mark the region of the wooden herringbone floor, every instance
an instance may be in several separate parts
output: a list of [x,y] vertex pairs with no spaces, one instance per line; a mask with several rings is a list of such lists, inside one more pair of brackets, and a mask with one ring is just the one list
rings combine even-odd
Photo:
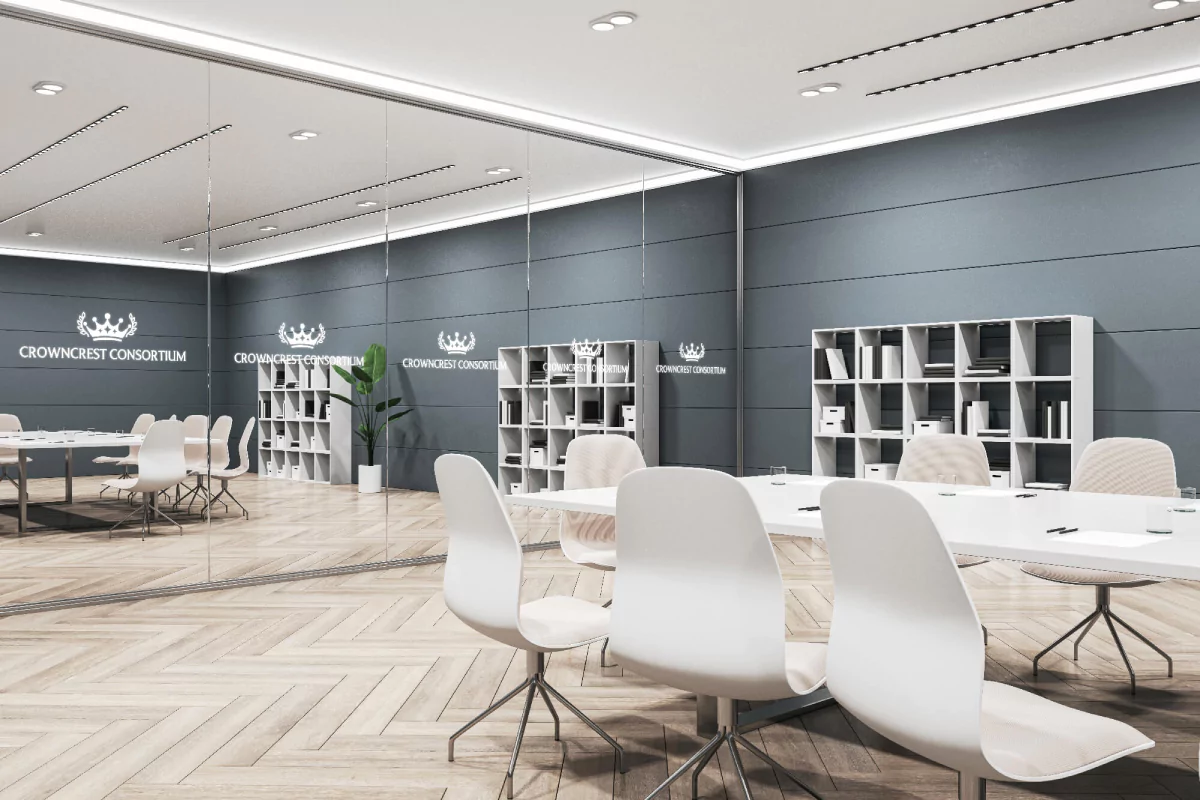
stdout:
[[[446,763],[446,736],[521,678],[525,661],[464,627],[444,607],[439,566],[434,565],[0,619],[0,798],[146,799],[263,798],[454,800],[498,798],[520,708],[514,703],[460,739],[456,763]],[[1011,565],[992,563],[965,574],[990,634],[988,678],[1012,682],[1081,708],[1127,720],[1158,741],[1155,749],[1071,780],[1031,787],[991,785],[994,795],[1038,794],[1077,800],[1198,798],[1196,753],[1200,732],[1200,586],[1177,582],[1114,594],[1127,620],[1147,631],[1177,656],[1176,678],[1165,680],[1162,665],[1140,644],[1131,647],[1143,676],[1138,697],[1130,699],[1116,652],[1105,635],[1090,637],[1078,664],[1057,656],[1046,661],[1047,673],[1034,682],[1028,658],[1089,607],[1089,591],[1048,585],[1022,575]],[[547,678],[627,746],[632,769],[616,776],[611,752],[590,731],[564,717],[564,747],[554,744],[548,714],[536,706],[518,767],[516,786],[519,798],[641,798],[700,743],[692,734],[693,704],[685,694],[599,664],[599,647],[551,656]],[[751,734],[768,751],[809,779],[828,798],[951,798],[954,776],[892,746],[835,707]],[[822,548],[808,540],[776,540],[787,584],[788,636],[821,641],[827,636],[832,586]],[[572,566],[556,550],[528,554],[525,595],[570,594],[595,601],[608,597],[605,575]],[[439,541],[436,497],[412,495],[412,519],[424,541]],[[703,797],[739,798],[723,753],[701,781]],[[758,798],[805,797],[749,760]],[[535,511],[517,520],[531,540],[552,534],[554,518]],[[687,797],[686,782],[671,797]]]

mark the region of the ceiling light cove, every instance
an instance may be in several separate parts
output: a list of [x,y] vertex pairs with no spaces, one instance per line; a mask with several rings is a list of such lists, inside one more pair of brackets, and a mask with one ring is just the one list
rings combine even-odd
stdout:
[[841,85],[836,83],[828,83],[803,89],[799,92],[801,96],[807,98],[818,97],[822,95],[835,93],[840,90]]
[[596,19],[589,23],[592,30],[599,32],[610,32],[620,27],[624,27],[630,25],[637,20],[637,16],[631,12],[620,11],[611,13]]
[[307,141],[317,137],[319,133],[308,130],[298,130],[289,134],[290,138],[297,141]]
[[64,90],[65,86],[60,83],[52,81],[43,81],[34,85],[32,88],[35,93],[45,96],[55,96]]

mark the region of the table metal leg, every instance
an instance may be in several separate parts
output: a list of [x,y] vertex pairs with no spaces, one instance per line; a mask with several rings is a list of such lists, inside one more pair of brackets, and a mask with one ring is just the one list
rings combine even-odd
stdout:
[[27,513],[28,499],[28,488],[26,454],[24,450],[18,448],[18,529],[18,533],[25,533],[28,525]]
[[[738,729],[744,731],[792,718],[835,704],[835,700],[824,686],[806,695],[779,700],[739,714],[737,718]],[[717,698],[702,695],[697,696],[696,723],[697,735],[710,736],[716,733],[718,728],[717,713]]]
[[73,502],[73,448],[67,447],[65,451],[65,501],[68,505]]

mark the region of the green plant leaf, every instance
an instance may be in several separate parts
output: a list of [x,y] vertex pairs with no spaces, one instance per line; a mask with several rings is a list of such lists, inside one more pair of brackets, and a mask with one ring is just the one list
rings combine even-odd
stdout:
[[377,383],[383,379],[386,373],[387,362],[386,349],[382,344],[374,343],[367,348],[363,361],[363,369],[370,378],[372,383]]
[[401,412],[396,413],[388,417],[388,422],[393,421],[398,419],[404,416],[412,411],[412,409],[408,409]]
[[380,402],[376,404],[375,409],[376,412],[382,412],[397,405],[402,402],[401,398],[392,398],[389,400]]
[[345,396],[338,393],[330,392],[330,396],[350,405],[355,407],[355,403],[349,398]]
[[355,378],[365,384],[373,384],[374,380],[370,374],[361,367],[357,365],[351,365],[351,372]]
[[331,365],[335,372],[349,384],[355,384],[355,378],[342,367],[335,365]]

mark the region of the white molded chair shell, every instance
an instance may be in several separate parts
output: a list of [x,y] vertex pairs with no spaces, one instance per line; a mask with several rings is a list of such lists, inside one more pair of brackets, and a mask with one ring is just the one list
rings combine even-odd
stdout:
[[[23,430],[19,418],[14,414],[0,414],[0,433],[21,433]],[[16,464],[18,459],[18,450],[13,448],[0,447],[0,464],[9,465]],[[33,460],[27,457],[27,461]]]
[[[141,445],[131,444],[125,456],[100,456],[93,459],[93,463],[102,464],[117,464],[123,466],[134,466],[137,462],[137,454]],[[130,434],[143,436],[155,420],[154,415],[149,413],[143,413],[137,417],[134,424],[130,430]]]
[[[189,471],[202,471],[207,467],[208,453],[208,445],[203,443],[185,444],[185,458]],[[209,421],[207,415],[188,415],[183,421],[185,439],[204,439],[209,437]]]
[[213,425],[209,435],[211,442],[211,452],[209,456],[210,464],[207,469],[211,471],[222,470],[228,468],[230,460],[229,442],[233,421],[232,416],[223,415],[218,417]]
[[619,484],[617,499],[618,554],[610,644],[619,663],[642,677],[688,691],[725,698],[768,700],[808,693],[824,683],[824,644],[785,643],[785,592],[774,548],[748,490],[727,473],[695,468],[663,467],[637,470]]
[[187,469],[184,457],[184,422],[163,420],[153,423],[145,435],[139,452],[138,475],[132,478],[107,480],[104,484],[124,491],[141,492],[155,492],[172,487],[186,479]]
[[447,607],[468,626],[492,639],[526,651],[547,652],[571,648],[602,639],[607,633],[610,612],[596,604],[569,597],[549,597],[522,604],[519,597],[523,578],[523,556],[521,546],[491,477],[476,459],[461,454],[445,454],[435,461],[435,475],[445,514],[449,544],[444,574],[444,593]]
[[[567,447],[564,480],[564,489],[585,489],[617,486],[626,475],[647,465],[636,442],[628,436],[618,434],[578,436]],[[611,516],[568,511],[563,513],[560,525],[560,545],[567,558],[577,564],[610,571],[616,567],[616,519]]]
[[255,416],[248,419],[239,442],[239,465],[235,468],[213,469],[210,476],[224,481],[237,478],[248,472],[250,465],[248,446],[256,421]]
[[955,475],[958,485],[990,486],[990,468],[984,443],[977,437],[955,434],[927,434],[914,437],[906,442],[896,474],[896,480],[905,481],[935,483],[940,475]]
[[1153,742],[1123,722],[1068,708],[1017,688],[984,681],[984,643],[980,623],[953,558],[927,511],[916,498],[898,486],[866,481],[836,481],[821,493],[822,520],[834,579],[835,598],[828,656],[829,689],[840,705],[879,733],[923,756],[976,779],[1042,781],[1066,777],[1153,746]]

